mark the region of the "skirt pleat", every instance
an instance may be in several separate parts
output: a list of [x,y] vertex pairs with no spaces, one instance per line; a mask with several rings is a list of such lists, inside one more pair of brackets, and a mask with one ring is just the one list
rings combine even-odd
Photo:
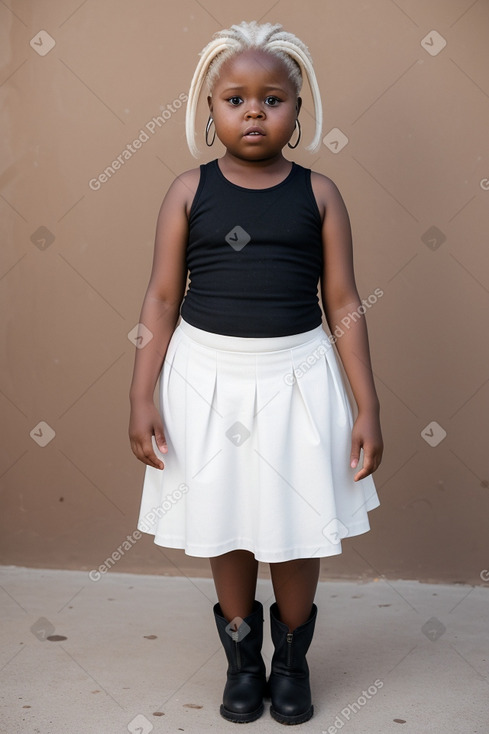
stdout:
[[354,483],[355,470],[350,467],[351,433],[356,410],[334,347],[322,327],[285,337],[259,338],[232,337],[204,331],[181,320],[172,336],[160,375],[159,390],[160,407],[169,453],[157,455],[166,463],[163,471],[147,466],[145,471],[138,529],[154,535],[156,545],[184,549],[189,556],[211,557],[236,549],[250,550],[260,562],[278,562],[301,558],[337,555],[342,552],[341,540],[369,531],[368,512],[380,504],[372,476]]

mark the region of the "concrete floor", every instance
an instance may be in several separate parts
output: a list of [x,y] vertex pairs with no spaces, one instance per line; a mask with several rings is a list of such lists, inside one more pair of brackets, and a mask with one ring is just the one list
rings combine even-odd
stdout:
[[[242,726],[223,721],[218,712],[225,676],[225,659],[217,635],[211,608],[216,599],[212,580],[110,573],[93,582],[85,572],[0,567],[1,628],[0,677],[0,731],[9,734],[112,734],[162,732],[197,734],[208,732],[282,732],[286,729],[269,717],[268,705],[259,721]],[[315,716],[293,731],[320,734],[427,734],[487,734],[489,730],[489,587],[434,585],[381,579],[367,583],[344,581],[320,583],[316,599],[319,610],[314,640],[309,655]],[[264,655],[268,669],[272,652],[268,622],[268,608],[272,600],[270,581],[259,579],[257,597],[266,606]]]

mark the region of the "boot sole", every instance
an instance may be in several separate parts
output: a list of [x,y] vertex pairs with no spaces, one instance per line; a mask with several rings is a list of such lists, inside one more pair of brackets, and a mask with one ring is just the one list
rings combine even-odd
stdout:
[[279,723],[286,725],[293,725],[300,724],[304,723],[312,718],[315,706],[311,705],[310,709],[304,713],[293,716],[289,716],[281,714],[274,709],[272,705],[270,708],[270,713],[272,717]]
[[264,711],[263,703],[258,709],[252,712],[242,713],[238,713],[230,711],[225,708],[223,704],[221,704],[220,709],[220,713],[223,718],[234,723],[249,723],[256,720],[261,717]]

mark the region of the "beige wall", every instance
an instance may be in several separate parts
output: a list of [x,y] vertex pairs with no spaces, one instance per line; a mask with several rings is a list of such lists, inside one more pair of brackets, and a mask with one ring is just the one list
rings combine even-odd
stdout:
[[[315,155],[301,148],[287,153],[291,159],[334,178],[347,203],[353,225],[357,282],[363,299],[379,288],[385,293],[367,312],[386,446],[384,463],[375,476],[382,505],[371,514],[372,533],[345,541],[343,556],[322,561],[322,575],[403,578],[481,583],[480,571],[489,567],[487,520],[489,493],[487,456],[488,354],[487,344],[489,167],[488,150],[489,87],[488,0],[308,0],[248,0],[247,4],[218,0],[167,2],[14,0],[0,4],[2,128],[0,303],[2,310],[0,406],[3,418],[0,458],[2,516],[0,538],[2,563],[27,566],[96,569],[135,530],[144,469],[130,451],[127,430],[134,347],[128,337],[137,322],[150,271],[156,219],[161,200],[175,174],[195,165],[184,140],[184,104],[177,110],[174,103],[186,91],[200,51],[215,30],[243,19],[280,22],[310,45],[322,91],[325,118],[324,135],[338,127],[349,140],[343,149],[333,153],[325,143]],[[208,573],[208,562],[156,547],[146,535],[121,558],[114,570],[178,574]],[[149,138],[97,191],[89,185],[143,130]],[[312,135],[311,101],[306,88],[302,118],[306,142]],[[45,422],[56,435],[45,446],[39,446],[39,422]],[[152,119],[171,104],[176,111],[151,132]],[[218,147],[204,151],[200,163],[222,154]],[[47,31],[56,43],[52,50],[40,31]]]

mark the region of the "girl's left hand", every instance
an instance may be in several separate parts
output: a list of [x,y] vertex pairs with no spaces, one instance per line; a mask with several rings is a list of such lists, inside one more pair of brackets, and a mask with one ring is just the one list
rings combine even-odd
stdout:
[[360,456],[360,449],[363,448],[363,465],[362,469],[358,471],[354,477],[354,482],[362,479],[373,473],[377,469],[381,462],[383,451],[383,441],[381,432],[380,421],[377,413],[363,412],[365,413],[359,413],[352,429],[352,437],[350,461],[350,466],[355,469],[358,464]]

